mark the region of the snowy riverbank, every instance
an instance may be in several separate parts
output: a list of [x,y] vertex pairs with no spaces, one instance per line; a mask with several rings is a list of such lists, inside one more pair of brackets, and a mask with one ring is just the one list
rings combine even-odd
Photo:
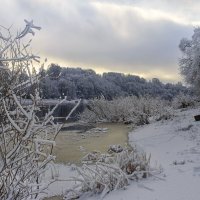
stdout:
[[[151,166],[162,166],[163,172],[157,176],[160,178],[152,177],[139,182],[133,182],[128,186],[126,190],[121,190],[112,192],[105,197],[105,200],[158,200],[198,200],[200,195],[199,184],[200,186],[200,122],[195,122],[193,116],[200,113],[200,109],[192,109],[184,111],[177,111],[176,115],[173,119],[161,122],[157,122],[144,126],[138,128],[129,134],[129,143],[134,146],[135,145],[142,150],[151,155]],[[100,199],[100,196],[95,196],[85,199],[92,200]],[[62,173],[67,174],[66,178],[71,173],[69,169]],[[64,191],[63,183],[58,187]],[[51,192],[53,190],[52,185],[50,188]]]
[[[129,134],[129,141],[131,145],[136,145],[147,153],[151,153],[151,164],[161,165],[163,169],[163,173],[158,176],[163,179],[152,178],[136,183],[133,182],[125,191],[118,191],[111,193],[106,196],[105,200],[171,200],[198,200],[200,195],[199,184],[200,186],[200,122],[195,122],[193,116],[200,113],[200,109],[192,109],[185,111],[178,111],[174,119],[162,122],[158,122],[145,126],[139,128]],[[96,199],[95,197],[90,199]]]

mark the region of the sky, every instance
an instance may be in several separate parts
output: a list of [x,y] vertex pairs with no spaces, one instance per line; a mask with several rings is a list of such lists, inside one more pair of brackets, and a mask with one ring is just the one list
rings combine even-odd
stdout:
[[200,1],[190,0],[90,0],[0,0],[1,9],[0,16],[0,24],[7,27],[11,25],[14,30],[23,29],[24,25],[24,19],[30,20],[33,19],[35,25],[41,26],[42,30],[35,35],[32,45],[33,52],[39,55],[43,58],[47,58],[49,63],[55,63],[67,67],[78,67],[92,69],[99,73],[111,71],[129,74],[134,74],[149,79],[156,77],[165,82],[175,82],[182,81],[179,71],[178,61],[181,56],[178,46],[181,39],[185,37],[191,38],[194,27],[200,25]]

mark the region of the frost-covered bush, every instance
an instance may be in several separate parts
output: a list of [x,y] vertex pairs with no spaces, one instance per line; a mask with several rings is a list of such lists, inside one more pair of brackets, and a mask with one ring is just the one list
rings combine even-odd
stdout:
[[[55,176],[50,180],[44,181],[43,176],[46,169],[52,165],[55,158],[52,154],[52,149],[55,143],[54,140],[60,129],[61,125],[54,123],[54,119],[52,115],[57,106],[47,113],[43,120],[40,120],[38,113],[41,110],[39,106],[41,101],[39,94],[38,80],[42,77],[36,73],[33,66],[37,66],[39,57],[32,54],[29,51],[30,42],[26,43],[26,37],[28,33],[34,34],[34,29],[39,29],[41,28],[34,25],[33,21],[29,22],[25,20],[26,24],[25,29],[16,34],[11,33],[9,29],[1,27],[0,38],[0,200],[21,200],[36,199],[41,192],[53,181],[55,181]],[[27,91],[29,91],[29,104],[25,103],[27,96]]]
[[182,94],[177,95],[173,100],[172,103],[172,107],[176,108],[177,109],[185,108],[189,107],[193,107],[194,106],[198,103],[197,98],[197,97],[186,94],[180,93]]
[[120,122],[131,123],[137,125],[141,125],[148,124],[151,117],[157,120],[169,118],[172,114],[169,107],[169,103],[165,101],[158,98],[153,98],[148,96],[142,97],[131,96],[129,97],[115,99],[111,101],[106,100],[104,97],[90,101],[89,105],[81,115],[81,120],[88,122]]
[[93,165],[89,165],[85,164],[81,167],[77,167],[77,171],[79,176],[72,179],[78,183],[74,187],[66,191],[65,199],[73,199],[80,197],[83,193],[88,192],[97,194],[101,194],[101,197],[105,196],[108,193],[114,190],[120,189],[126,187],[129,183],[130,180],[138,180],[143,178],[147,178],[151,173],[152,169],[150,167],[150,156],[148,157],[143,153],[139,152],[136,149],[132,150],[125,149],[121,152],[110,155],[106,155],[110,159],[101,159],[106,157],[105,154],[99,155],[99,159]]
[[[41,191],[49,184],[42,182],[42,175],[47,165],[55,159],[51,154],[51,150],[54,143],[53,138],[58,132],[61,126],[54,124],[51,112],[46,115],[44,120],[42,121],[38,118],[37,113],[39,109],[38,105],[40,101],[38,86],[39,75],[35,73],[33,66],[38,61],[39,57],[31,54],[28,51],[28,47],[31,43],[23,44],[25,36],[29,33],[34,34],[33,29],[39,29],[41,28],[34,25],[33,21],[29,22],[25,20],[26,24],[25,29],[18,34],[15,35],[11,34],[10,30],[5,28],[3,32],[0,33],[0,77],[1,81],[0,94],[0,180],[0,199],[35,199]],[[26,93],[29,89],[31,101],[30,105],[24,105]]]

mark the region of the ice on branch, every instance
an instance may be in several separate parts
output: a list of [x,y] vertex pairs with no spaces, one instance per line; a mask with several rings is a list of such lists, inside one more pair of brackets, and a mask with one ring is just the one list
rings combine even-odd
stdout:
[[26,34],[31,33],[33,35],[35,35],[35,32],[31,29],[35,29],[39,30],[42,28],[37,26],[36,27],[33,23],[33,20],[30,21],[30,22],[25,19],[24,22],[25,20],[26,26],[22,32],[15,38],[18,39],[19,39],[25,36]]
[[[33,29],[40,30],[40,27],[34,25],[32,21],[25,20],[26,26],[22,32],[16,37],[13,36],[10,29],[4,28],[5,35],[0,34],[0,199],[3,200],[13,199],[18,200],[37,199],[42,191],[47,188],[49,184],[56,180],[56,176],[52,176],[52,179],[44,180],[44,174],[49,164],[53,165],[55,158],[52,154],[52,149],[55,144],[55,139],[62,125],[54,122],[53,112],[58,105],[57,105],[51,110],[47,112],[44,121],[38,114],[40,110],[39,104],[41,100],[39,92],[39,82],[41,75],[36,73],[32,73],[33,67],[39,61],[39,57],[31,54],[29,50],[30,42],[24,45],[22,39],[29,33],[34,34]],[[70,116],[77,106],[75,106],[67,117],[67,120]]]

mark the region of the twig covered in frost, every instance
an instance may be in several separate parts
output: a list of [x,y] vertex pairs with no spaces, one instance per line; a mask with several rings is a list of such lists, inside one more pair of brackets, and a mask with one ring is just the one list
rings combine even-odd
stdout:
[[[55,158],[51,153],[51,147],[56,145],[54,140],[60,129],[61,125],[54,123],[54,119],[52,116],[54,109],[47,114],[44,121],[41,121],[38,115],[38,110],[40,110],[38,103],[40,101],[39,90],[39,76],[31,72],[32,63],[36,61],[37,62],[38,57],[28,53],[28,48],[30,43],[23,45],[23,38],[29,33],[34,34],[33,29],[40,30],[40,27],[35,26],[32,21],[29,22],[25,19],[26,25],[24,30],[17,35],[17,37],[13,37],[9,29],[4,28],[8,34],[3,36],[0,32],[0,115],[0,199],[5,200],[12,199],[19,200],[36,199],[38,196],[48,185],[56,180],[56,176],[52,176],[52,180],[44,180],[43,176],[48,166]],[[28,90],[30,90],[31,105],[25,105],[21,102],[25,101],[22,96]],[[76,109],[74,108],[71,113]]]
[[42,28],[37,26],[36,27],[33,23],[33,20],[30,21],[30,22],[26,20],[24,20],[26,24],[26,26],[22,32],[15,38],[18,39],[19,39],[25,36],[27,35],[25,34],[32,33],[30,34],[35,35],[34,31],[31,29],[35,29],[39,30]]

